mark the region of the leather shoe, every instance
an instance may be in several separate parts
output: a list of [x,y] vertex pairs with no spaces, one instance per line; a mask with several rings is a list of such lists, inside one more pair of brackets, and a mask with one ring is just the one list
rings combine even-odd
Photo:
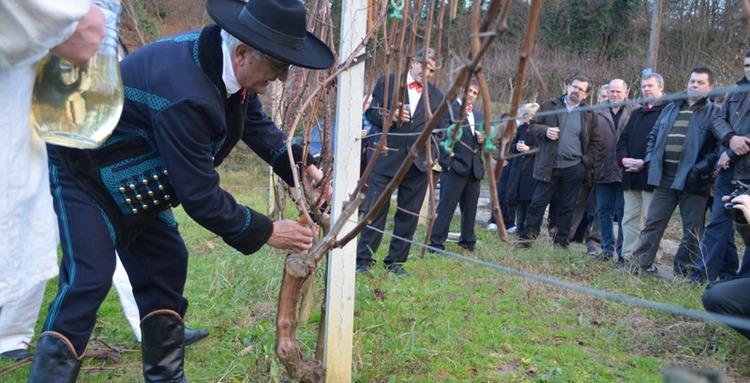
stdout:
[[403,268],[402,264],[391,264],[386,266],[387,270],[392,273],[399,276],[409,276],[410,274]]
[[185,327],[185,345],[187,346],[192,344],[208,336],[209,335],[209,331],[205,329],[201,329],[193,330]]
[[474,244],[462,243],[463,244],[459,244],[458,246],[470,252],[470,253],[474,253],[475,249],[475,245]]
[[1,353],[0,354],[0,358],[15,361],[21,361],[30,358],[34,355],[25,349],[15,349],[11,350]]
[[442,253],[445,249],[445,245],[441,244],[430,243],[429,247],[427,249],[428,252],[432,254],[438,253],[438,254]]
[[369,270],[369,265],[364,263],[358,263],[356,269],[356,274],[364,274],[368,272]]

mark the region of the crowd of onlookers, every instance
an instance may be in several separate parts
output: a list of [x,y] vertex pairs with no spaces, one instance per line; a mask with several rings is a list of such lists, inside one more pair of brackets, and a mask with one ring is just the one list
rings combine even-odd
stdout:
[[[734,191],[733,180],[750,181],[750,162],[745,156],[750,150],[750,102],[745,105],[745,85],[750,77],[750,70],[728,94],[714,91],[714,74],[710,68],[698,66],[686,76],[684,93],[664,95],[664,77],[652,71],[645,71],[640,81],[640,97],[630,100],[635,93],[623,79],[613,79],[595,90],[592,81],[580,74],[570,79],[565,94],[536,103],[521,104],[516,117],[501,115],[500,133],[493,136],[494,158],[501,163],[497,189],[506,232],[517,235],[516,248],[528,248],[538,239],[545,217],[550,241],[556,247],[567,248],[571,240],[584,241],[591,258],[621,263],[624,270],[637,274],[657,274],[657,251],[670,219],[678,206],[683,234],[672,265],[674,275],[700,284],[745,274],[745,267],[740,268],[731,220],[725,215],[722,197]],[[459,205],[461,212],[460,247],[473,252],[476,247],[475,225],[476,208],[484,166],[481,153],[486,146],[480,123],[485,117],[472,107],[480,92],[479,84],[473,82],[442,119],[437,158],[440,183],[437,217],[429,239],[433,251],[444,248],[452,215]],[[364,117],[371,133],[386,130],[403,134],[386,136],[387,155],[377,157],[368,182],[368,204],[383,192],[416,140],[416,134],[426,125],[422,88],[429,99],[432,110],[443,94],[427,82],[437,64],[432,50],[418,52],[405,75],[407,92],[402,104],[391,85],[391,94],[383,94],[386,83],[395,84],[396,74],[379,79]],[[426,190],[428,165],[424,149],[398,186],[398,209],[394,218],[394,237],[384,263],[389,270],[405,276],[404,266]],[[378,230],[364,229],[357,251],[357,272],[366,273],[374,262],[372,256],[380,245],[389,204],[382,206],[371,225]],[[508,153],[502,153],[502,131],[512,117],[518,125]],[[487,228],[498,229],[493,215]],[[596,105],[589,105],[586,100],[596,97]]]
[[[750,80],[750,50],[744,56],[745,75],[729,92],[714,92],[714,74],[709,67],[695,66],[686,77],[684,92],[665,96],[663,76],[645,70],[640,81],[640,97],[631,101],[632,90],[623,79],[613,79],[596,90],[596,106],[587,103],[595,89],[591,80],[581,74],[571,78],[565,94],[536,103],[521,104],[516,118],[503,113],[499,130],[505,129],[510,118],[514,118],[518,126],[508,154],[502,153],[502,132],[492,138],[497,148],[494,157],[502,169],[497,186],[503,223],[509,233],[519,236],[513,245],[520,250],[531,247],[538,239],[546,216],[549,240],[555,248],[567,248],[572,240],[584,241],[590,258],[619,263],[621,271],[638,275],[658,275],[657,255],[664,232],[678,207],[682,225],[682,236],[671,266],[675,277],[697,285],[709,283],[704,301],[708,310],[745,315],[750,312],[750,300],[738,292],[748,271],[747,256],[740,267],[734,235],[736,227],[750,238],[747,222],[738,223],[743,215],[724,204],[739,182],[750,183],[750,98],[746,97]],[[474,230],[480,186],[484,173],[481,153],[487,145],[480,128],[484,116],[472,107],[481,90],[474,81],[443,118],[439,159],[440,188],[437,218],[430,234],[431,251],[444,250],[450,222],[458,205],[461,210],[459,247],[472,253],[478,246]],[[435,60],[432,50],[416,54],[407,75],[407,108],[401,108],[395,94],[383,95],[385,81],[393,83],[396,75],[379,79],[365,115],[374,131],[421,132],[425,121],[421,91],[428,86],[429,104],[435,110],[433,97],[441,98],[438,90],[424,82],[432,76]],[[398,209],[394,218],[394,235],[384,265],[396,275],[409,275],[404,267],[427,186],[428,163],[423,152],[398,186]],[[387,140],[388,156],[377,158],[369,182],[367,213],[406,157],[415,136],[388,136]],[[373,256],[380,243],[389,207],[384,205],[372,225],[378,230],[366,228],[357,249],[357,273],[366,273],[374,263]],[[383,121],[392,106],[400,108],[391,121]],[[499,229],[493,215],[487,229]],[[742,198],[735,200],[737,209],[743,208]]]
[[[739,266],[731,219],[726,216],[721,198],[734,190],[733,180],[746,181],[750,176],[742,173],[750,138],[743,137],[750,132],[740,124],[747,119],[737,116],[750,111],[743,108],[746,91],[743,87],[750,72],[729,93],[721,106],[712,95],[714,80],[712,71],[705,67],[696,67],[689,73],[684,94],[664,96],[664,79],[656,72],[643,73],[640,85],[641,95],[637,102],[629,100],[631,91],[625,81],[616,78],[598,88],[596,106],[586,106],[585,99],[592,88],[592,82],[580,75],[572,80],[565,95],[544,101],[536,114],[536,104],[525,104],[519,110],[519,126],[497,186],[507,232],[519,234],[518,248],[528,248],[538,237],[544,211],[548,208],[548,232],[553,245],[564,249],[574,239],[585,241],[588,255],[601,260],[612,260],[622,264],[625,270],[638,274],[659,274],[655,262],[661,239],[674,212],[678,205],[682,224],[682,238],[672,266],[675,276],[702,283],[744,275],[746,269]],[[498,227],[492,220],[487,228],[493,230]],[[745,59],[750,63],[750,51]]]

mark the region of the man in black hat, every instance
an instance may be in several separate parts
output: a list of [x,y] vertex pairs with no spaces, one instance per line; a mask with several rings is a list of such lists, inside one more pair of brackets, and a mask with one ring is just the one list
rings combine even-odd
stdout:
[[[312,231],[288,219],[276,222],[241,204],[222,188],[215,168],[241,139],[290,184],[293,178],[283,134],[264,113],[258,97],[274,79],[286,80],[291,65],[317,69],[329,68],[334,62],[333,54],[325,44],[306,31],[304,4],[296,0],[257,0],[247,3],[237,0],[207,0],[207,11],[217,24],[143,46],[121,62],[125,99],[121,121],[111,137],[97,150],[77,150],[50,146],[50,178],[63,248],[58,294],[52,303],[40,337],[29,377],[30,382],[75,382],[96,318],[96,311],[110,289],[116,249],[130,277],[141,317],[143,372],[146,382],[183,382],[184,316],[188,305],[182,294],[186,277],[188,254],[169,207],[179,204],[198,223],[223,238],[226,243],[247,255],[266,245],[299,253],[312,247]],[[323,174],[313,165],[303,167],[309,178],[320,181]],[[295,146],[293,151],[295,162],[302,162],[301,149]]]

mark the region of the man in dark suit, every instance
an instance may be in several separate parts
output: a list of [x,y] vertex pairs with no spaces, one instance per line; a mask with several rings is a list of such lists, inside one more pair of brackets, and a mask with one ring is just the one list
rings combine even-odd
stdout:
[[[437,66],[435,50],[429,49],[417,51],[406,77],[406,99],[399,100],[399,90],[395,88],[396,80],[395,74],[380,78],[375,86],[370,107],[366,110],[366,118],[381,132],[386,124],[390,124],[389,134],[386,138],[387,153],[381,154],[377,159],[368,180],[366,216],[406,158],[427,122],[424,96],[432,111],[436,111],[444,95],[436,88],[426,81],[434,75]],[[422,205],[427,187],[426,163],[424,148],[420,148],[420,155],[407,172],[398,187],[397,205],[398,209],[394,217],[394,236],[411,240],[418,224],[418,215]],[[366,228],[362,231],[357,250],[357,273],[366,273],[374,262],[373,255],[377,250],[382,239],[382,232]],[[397,275],[409,275],[402,267],[407,260],[411,244],[394,237],[390,244],[389,253],[384,262],[387,269]],[[380,230],[384,228],[390,203],[385,203],[369,225]],[[395,109],[392,120],[387,122],[390,109]],[[385,93],[387,80],[389,94]]]
[[[485,141],[479,126],[480,122],[484,120],[484,115],[473,108],[473,104],[480,92],[479,84],[476,80],[472,80],[467,93],[465,102],[466,120],[457,122],[457,128],[461,129],[460,138],[453,146],[452,152],[441,154],[440,164],[443,169],[440,178],[440,198],[437,210],[437,218],[432,229],[430,246],[439,249],[444,249],[444,243],[448,235],[450,223],[457,205],[461,207],[461,234],[458,245],[470,252],[474,252],[476,241],[474,227],[480,190],[480,182],[484,175],[484,169],[481,154],[481,149]],[[460,118],[462,105],[461,100],[456,100],[452,106],[455,118]]]

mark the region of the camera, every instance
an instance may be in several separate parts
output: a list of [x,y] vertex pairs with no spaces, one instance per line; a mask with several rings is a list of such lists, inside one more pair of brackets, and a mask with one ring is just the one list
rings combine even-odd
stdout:
[[[748,222],[745,217],[741,210],[734,208],[735,204],[731,202],[732,199],[739,196],[743,194],[749,194],[750,185],[744,183],[738,180],[732,180],[731,183],[736,189],[729,195],[730,198],[730,202],[724,203],[724,214],[738,223],[747,224]],[[722,198],[717,196],[714,198]]]

